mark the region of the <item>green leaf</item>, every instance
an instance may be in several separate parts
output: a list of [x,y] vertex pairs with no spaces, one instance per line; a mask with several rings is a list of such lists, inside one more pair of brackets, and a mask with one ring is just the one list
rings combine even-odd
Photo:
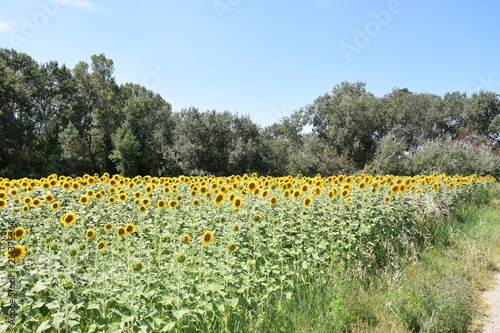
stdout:
[[99,304],[95,303],[96,302],[92,302],[87,306],[87,310],[91,310],[94,309],[99,310],[100,308]]
[[41,279],[40,281],[37,281],[37,282],[34,287],[33,286],[32,292],[37,293],[46,289],[49,288],[49,283],[45,282],[44,283]]
[[162,332],[168,332],[172,330],[175,327],[176,323],[177,322],[170,322],[169,324],[165,325],[161,331]]
[[50,320],[45,320],[47,321],[42,322],[38,328],[37,327],[36,333],[39,333],[44,331],[50,328],[51,328]]
[[179,310],[173,310],[172,313],[175,318],[179,320],[180,319],[186,315],[190,313],[190,310],[186,309],[183,309]]

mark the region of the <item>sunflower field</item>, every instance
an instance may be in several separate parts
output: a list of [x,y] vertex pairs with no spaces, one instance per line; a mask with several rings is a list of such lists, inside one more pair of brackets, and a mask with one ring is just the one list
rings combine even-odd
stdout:
[[[0,331],[27,332],[221,332],[239,331],[250,320],[257,321],[263,308],[292,297],[294,286],[307,276],[332,276],[341,269],[348,268],[361,274],[389,265],[397,265],[397,258],[415,256],[414,242],[426,242],[426,235],[419,224],[423,215],[446,216],[455,203],[464,198],[471,189],[497,181],[493,176],[450,176],[440,174],[405,177],[398,176],[342,175],[327,177],[264,177],[257,174],[225,177],[163,177],[139,176],[132,178],[103,174],[76,178],[53,175],[40,179],[0,179],[0,217],[3,233],[1,244],[4,252],[0,265],[0,282],[14,286],[15,296],[6,287],[1,290]],[[14,306],[15,316],[10,316]]]

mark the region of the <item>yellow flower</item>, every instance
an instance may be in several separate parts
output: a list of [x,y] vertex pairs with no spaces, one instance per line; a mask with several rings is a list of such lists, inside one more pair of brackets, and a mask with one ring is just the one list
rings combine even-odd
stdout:
[[312,204],[313,201],[311,197],[307,196],[309,197],[304,198],[303,202],[303,206],[307,208],[308,207]]
[[270,205],[273,206],[277,204],[278,200],[279,199],[275,196],[274,196],[270,198]]
[[18,192],[18,190],[16,189],[11,189],[9,192],[10,196],[17,196]]
[[197,199],[194,199],[192,202],[192,203],[194,206],[198,206],[200,203],[201,202]]
[[67,213],[61,216],[60,220],[64,225],[68,226],[70,225],[76,221],[76,214],[72,213]]
[[214,198],[214,204],[218,206],[219,205],[225,200],[225,194],[221,192]]
[[170,208],[175,208],[178,204],[178,202],[174,199],[172,200],[170,200],[168,205],[169,205]]
[[24,205],[22,209],[24,213],[27,213],[30,209],[30,207],[28,205]]
[[162,199],[160,200],[158,200],[157,204],[157,208],[164,208],[166,205],[166,201]]
[[190,243],[191,240],[189,235],[184,235],[181,240],[182,242],[182,243],[186,244]]
[[239,208],[241,207],[243,202],[241,197],[235,197],[234,201],[233,202],[233,206],[235,210],[241,209]]
[[118,237],[123,237],[125,235],[126,231],[124,227],[118,227],[117,226],[116,231]]
[[204,244],[208,244],[212,242],[214,237],[212,232],[211,231],[207,231],[203,234],[202,239],[202,243]]
[[106,244],[104,240],[100,240],[102,241],[99,241],[97,245],[98,249],[100,249],[104,248],[104,247]]
[[108,203],[112,204],[116,202],[116,198],[114,196],[110,196],[109,198],[108,196]]
[[88,196],[84,195],[82,195],[79,200],[79,204],[82,205],[86,205],[89,201],[89,200]]
[[384,200],[385,203],[389,203],[391,201],[391,197],[390,196],[386,196],[384,199]]
[[19,244],[8,249],[4,252],[4,256],[9,260],[17,261],[24,257],[25,253],[26,255],[26,250],[25,246]]
[[353,200],[353,198],[352,197],[348,197],[346,200],[346,205],[349,205]]
[[86,238],[88,239],[92,239],[95,236],[96,232],[92,229],[88,229],[90,230],[87,230],[86,234]]
[[151,202],[152,201],[148,198],[143,198],[142,201],[142,205],[144,206],[148,206]]
[[133,223],[129,223],[125,228],[126,235],[127,234],[132,234],[135,230],[135,225]]
[[125,193],[120,193],[118,197],[119,200],[123,202],[124,201],[127,199],[127,194]]
[[49,203],[53,201],[54,199],[54,195],[50,194],[48,194],[44,196],[44,200]]
[[108,223],[106,223],[103,228],[107,231],[108,231],[112,228],[112,224]]
[[147,208],[146,207],[141,205],[139,208],[139,210],[142,214],[143,213],[147,211]]
[[60,208],[60,203],[58,202],[53,202],[51,205],[51,209],[54,210],[56,210]]

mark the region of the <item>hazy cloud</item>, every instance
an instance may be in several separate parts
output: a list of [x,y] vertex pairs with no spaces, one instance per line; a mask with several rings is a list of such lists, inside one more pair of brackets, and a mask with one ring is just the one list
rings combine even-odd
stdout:
[[6,33],[14,30],[15,26],[15,23],[11,22],[3,22],[1,18],[0,19],[0,34]]

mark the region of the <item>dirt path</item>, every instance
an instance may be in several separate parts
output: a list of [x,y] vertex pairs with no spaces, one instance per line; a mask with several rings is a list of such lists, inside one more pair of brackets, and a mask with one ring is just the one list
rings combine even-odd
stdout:
[[500,273],[496,273],[496,284],[494,289],[486,291],[484,294],[485,299],[490,305],[490,316],[486,319],[486,323],[484,327],[484,333],[496,333],[500,332]]

